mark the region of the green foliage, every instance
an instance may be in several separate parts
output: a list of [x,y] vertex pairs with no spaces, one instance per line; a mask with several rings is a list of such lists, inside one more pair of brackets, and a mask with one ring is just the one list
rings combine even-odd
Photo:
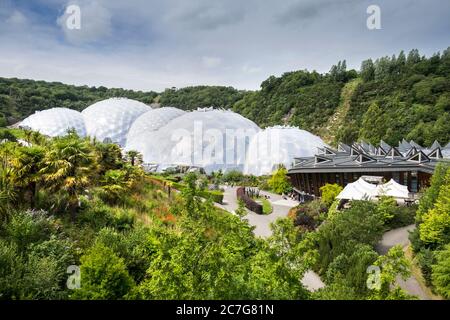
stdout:
[[396,213],[397,209],[397,203],[395,199],[395,198],[387,196],[381,196],[377,204],[377,210],[378,212],[382,218],[385,224],[391,221],[394,217]]
[[436,167],[433,175],[431,179],[431,184],[429,188],[427,188],[420,200],[419,207],[417,211],[416,220],[418,223],[422,222],[423,215],[433,208],[439,195],[440,189],[444,185],[445,181],[446,174],[450,167],[448,164],[443,163],[439,163]]
[[340,185],[336,184],[328,184],[329,183],[326,184],[320,188],[321,195],[321,199],[326,206],[329,207],[331,206],[335,199],[343,189]]
[[[405,281],[410,275],[410,266],[404,255],[403,249],[399,246],[395,246],[390,249],[386,255],[380,256],[374,263],[374,265],[380,267],[381,271],[378,287],[375,283],[372,289],[372,294],[371,298],[377,300],[400,300],[410,299],[414,298],[406,294],[403,290],[399,288],[396,282],[397,277],[401,277]],[[368,278],[368,282],[372,282],[372,279]]]
[[370,202],[364,201],[353,201],[351,208],[343,211],[329,219],[318,229],[318,248],[320,256],[317,267],[324,274],[329,266],[339,255],[344,254],[349,257],[353,254],[356,245],[363,244],[373,247],[381,238],[383,230],[383,220],[377,211],[376,205]]
[[268,184],[272,191],[276,193],[281,194],[286,193],[290,191],[292,187],[291,187],[287,174],[287,169],[283,167],[281,167],[275,171],[272,175],[272,177],[268,180]]
[[4,228],[6,236],[11,240],[15,242],[19,250],[26,250],[30,244],[42,242],[48,239],[54,227],[53,222],[53,218],[43,211],[36,211],[28,210],[30,211],[18,212],[12,215],[11,219]]
[[177,89],[175,88],[167,89],[160,95],[159,100],[162,106],[170,106],[188,110],[194,110],[200,107],[211,107],[229,109],[238,101],[242,98],[244,92],[235,89],[231,87],[213,86],[196,86],[192,87],[188,87]]
[[123,299],[132,288],[134,283],[127,270],[124,260],[116,255],[113,250],[100,243],[93,247],[80,259],[81,263],[80,271],[81,273],[81,288],[75,290],[71,298],[80,299]]
[[154,92],[146,92],[118,89],[108,89],[104,87],[94,87],[66,85],[58,82],[49,82],[29,80],[25,80],[0,78],[0,102],[2,113],[0,116],[0,124],[3,115],[7,119],[8,124],[12,124],[32,114],[36,111],[57,107],[64,107],[80,111],[93,103],[107,98],[116,97],[125,97],[138,100],[145,103],[152,103],[157,94]]
[[440,187],[438,196],[434,205],[434,207],[424,214],[422,218],[423,221],[420,225],[420,239],[426,243],[431,244],[443,245],[450,241],[450,169],[448,169],[445,178],[444,184]]
[[450,299],[450,244],[448,244],[440,251],[436,251],[436,264],[433,265],[432,270],[432,280],[437,292],[447,299]]

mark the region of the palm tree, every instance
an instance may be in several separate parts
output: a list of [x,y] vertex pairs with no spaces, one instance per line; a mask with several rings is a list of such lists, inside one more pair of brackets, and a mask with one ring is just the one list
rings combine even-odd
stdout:
[[76,219],[76,212],[78,208],[78,200],[79,196],[91,182],[95,178],[97,166],[95,153],[87,140],[83,140],[73,135],[54,139],[51,147],[43,159],[43,168],[41,169],[42,177],[48,190],[56,192],[66,192],[69,199],[69,207],[72,219]]
[[142,153],[141,155],[138,151],[132,150],[126,152],[126,158],[131,164],[133,166],[141,164],[143,161]]
[[111,202],[114,203],[123,196],[128,193],[131,183],[131,182],[127,180],[127,172],[123,170],[108,170],[105,174],[103,180],[103,186],[101,187],[106,193],[106,195]]
[[30,205],[33,208],[35,205],[35,201],[38,190],[38,186],[40,179],[40,171],[42,167],[42,161],[45,155],[45,151],[42,147],[36,146],[31,147],[21,147],[12,161],[13,167],[16,173],[16,177],[17,183],[20,187],[24,189],[24,193],[27,193]]
[[115,144],[110,144],[98,142],[94,141],[94,146],[98,155],[98,160],[100,167],[99,172],[102,176],[106,171],[120,169],[123,163],[122,160],[122,152],[119,146]]
[[16,179],[15,172],[12,166],[11,161],[13,155],[14,149],[10,148],[10,144],[2,144],[0,151],[0,212],[1,216],[9,212],[13,203],[17,200],[17,189],[15,183]]

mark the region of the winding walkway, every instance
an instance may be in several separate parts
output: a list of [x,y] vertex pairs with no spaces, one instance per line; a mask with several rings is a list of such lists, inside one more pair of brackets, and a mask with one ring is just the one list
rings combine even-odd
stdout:
[[[377,252],[383,255],[387,253],[389,249],[396,245],[400,245],[404,250],[410,245],[409,236],[409,232],[415,230],[415,224],[404,227],[395,229],[389,231],[384,234],[381,240],[376,247]],[[406,281],[400,278],[401,277],[397,278],[397,282],[400,287],[407,292],[418,297],[422,300],[431,300],[432,298],[424,291],[419,282],[412,274]]]
[[[255,235],[264,238],[266,238],[270,236],[272,232],[270,228],[270,224],[279,218],[283,218],[287,216],[290,209],[300,204],[296,201],[283,199],[283,197],[279,195],[264,191],[260,191],[260,195],[271,197],[269,199],[273,208],[273,212],[268,215],[259,215],[248,210],[245,218],[248,219],[250,225],[255,227],[254,231]],[[222,206],[218,204],[216,205],[227,211],[234,213],[238,206],[238,201],[236,195],[236,191],[238,187],[222,186],[224,190],[224,198]],[[318,275],[311,270],[306,272],[301,282],[309,291],[314,291],[325,286]]]

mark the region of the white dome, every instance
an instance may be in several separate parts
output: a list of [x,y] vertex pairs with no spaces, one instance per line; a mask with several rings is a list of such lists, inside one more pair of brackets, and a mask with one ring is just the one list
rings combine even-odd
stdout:
[[260,130],[256,124],[234,112],[222,110],[200,109],[199,110],[186,113],[172,120],[158,130],[134,139],[132,143],[140,148],[136,150],[142,153],[145,162],[159,164],[158,170],[174,165],[189,165],[203,167],[207,173],[221,169],[225,171],[232,169],[243,170],[246,150],[252,136]]
[[24,128],[27,127],[42,134],[52,137],[65,135],[71,129],[75,129],[78,135],[84,137],[86,134],[85,126],[82,114],[80,112],[66,108],[53,108],[48,110],[38,111],[25,119],[20,123],[20,127]]
[[151,139],[151,133],[157,130],[167,124],[173,119],[182,115],[186,112],[177,108],[169,107],[161,107],[163,108],[154,109],[147,112],[138,117],[131,126],[129,130],[127,135],[126,150],[140,150],[144,148],[144,145],[148,139]]
[[244,170],[244,174],[262,175],[269,174],[273,172],[279,164],[283,164],[286,168],[290,168],[295,157],[305,157],[314,156],[318,147],[327,146],[320,137],[316,136],[309,132],[295,127],[287,127],[277,126],[268,128],[259,132],[258,134],[254,136],[250,144]]
[[103,141],[107,139],[124,147],[126,141],[126,137],[129,129],[133,122],[141,115],[152,109],[144,103],[138,101],[125,98],[111,98],[93,104],[82,111],[82,114],[85,122],[87,135],[98,140]]

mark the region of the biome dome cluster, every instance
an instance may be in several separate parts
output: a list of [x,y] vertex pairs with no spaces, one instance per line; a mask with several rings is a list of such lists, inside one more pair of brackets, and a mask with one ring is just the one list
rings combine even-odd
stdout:
[[290,168],[295,157],[307,157],[312,156],[316,153],[317,149],[326,146],[321,138],[307,131],[294,127],[275,126],[264,129],[254,136],[250,143],[244,169],[244,174],[262,175],[269,174],[275,170],[278,165],[283,164],[286,168]]
[[81,136],[88,136],[103,142],[118,143],[125,151],[134,150],[140,152],[143,156],[144,163],[153,165],[160,171],[166,168],[178,165],[201,167],[208,173],[219,170],[225,171],[238,170],[248,174],[260,175],[269,174],[281,163],[289,169],[295,157],[304,157],[313,155],[319,147],[326,145],[320,137],[294,127],[273,127],[262,130],[252,121],[232,111],[206,108],[188,112],[172,107],[152,108],[141,102],[125,98],[111,98],[93,104],[80,112],[63,108],[55,108],[36,113],[24,120],[21,124],[51,137],[65,135],[69,129],[74,129]]
[[73,129],[77,132],[78,135],[83,137],[86,136],[86,132],[85,123],[82,115],[80,112],[66,108],[53,108],[51,109],[36,112],[21,122],[20,125],[23,128],[28,128],[34,131],[37,131],[44,135],[52,137],[59,136],[67,134],[68,130]]
[[91,137],[94,137],[100,141],[104,141],[107,140],[111,142],[116,143],[123,147],[126,142],[126,137],[129,129],[133,123],[138,117],[151,109],[152,108],[141,102],[124,98],[111,98],[93,104],[82,111],[86,127],[87,135]]
[[137,150],[142,153],[145,162],[156,163],[162,168],[178,165],[189,165],[203,167],[207,173],[221,169],[225,171],[233,169],[242,170],[244,165],[246,151],[251,137],[260,130],[256,124],[240,115],[231,111],[208,109],[198,109],[175,118],[159,129],[146,135],[138,135],[128,141],[126,149],[131,149],[135,146],[143,146],[142,150]]

